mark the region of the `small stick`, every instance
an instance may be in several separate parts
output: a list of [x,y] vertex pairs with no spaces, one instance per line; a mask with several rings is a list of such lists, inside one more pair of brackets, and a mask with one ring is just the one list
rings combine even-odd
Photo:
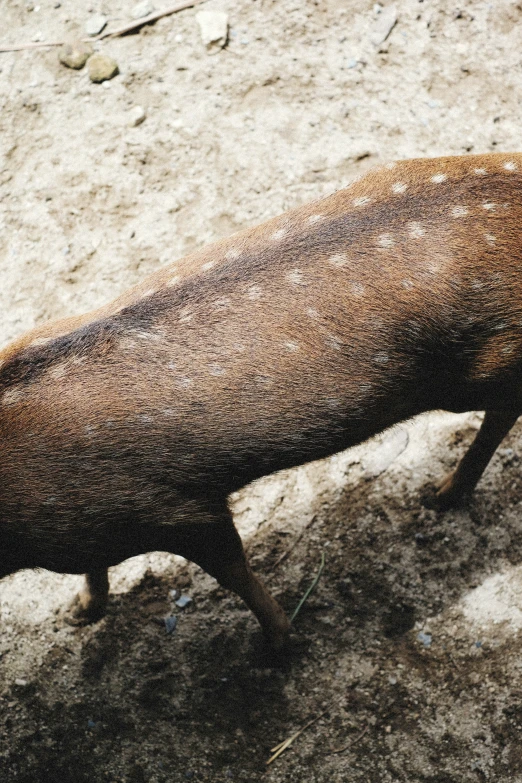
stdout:
[[[186,0],[162,11],[155,12],[145,17],[141,18],[114,31],[110,31],[104,32],[96,36],[83,39],[84,42],[89,42],[98,41],[107,38],[119,36],[137,29],[146,24],[156,21],[161,18],[207,1],[205,0]],[[21,50],[61,46],[65,44],[62,40],[58,42],[36,42],[0,47],[0,53]]]
[[299,602],[290,619],[290,622],[293,622],[304,604],[316,586],[319,580],[325,565],[325,554],[323,550],[321,558],[321,564],[317,574],[314,580],[303,596]]
[[317,519],[317,515],[313,515],[293,542],[280,556],[275,562],[271,570],[274,570],[280,563],[284,561],[299,542],[302,538],[305,532]]
[[144,25],[154,22],[164,17],[207,1],[205,0],[186,0],[162,11],[154,12],[145,17],[141,18],[114,31],[103,32],[97,36],[85,40],[97,41],[105,38],[116,37],[139,28]]
[[326,714],[327,710],[326,710],[311,720],[303,727],[288,738],[271,749],[272,755],[266,763],[268,765],[270,764],[282,753],[308,728],[314,723]]
[[368,729],[368,725],[366,725],[360,733],[356,737],[343,747],[336,749],[331,750],[330,753],[340,753],[346,751],[350,747],[354,745],[367,733]]

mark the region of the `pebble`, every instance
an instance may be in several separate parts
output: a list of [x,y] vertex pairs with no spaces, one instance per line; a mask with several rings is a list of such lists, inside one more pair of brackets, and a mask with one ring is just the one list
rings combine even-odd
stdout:
[[75,41],[66,44],[60,49],[58,57],[61,63],[67,67],[80,70],[84,66],[88,59],[93,53],[92,47],[89,43],[85,43],[81,41]]
[[108,20],[106,16],[99,14],[95,14],[90,16],[85,25],[85,31],[87,35],[91,36],[95,36],[102,32],[107,24]]
[[16,680],[15,678],[15,685],[20,686],[18,687],[23,687],[27,686],[27,682],[26,680],[17,678]]
[[148,0],[143,0],[135,5],[131,12],[131,18],[136,20],[147,16],[153,13],[155,9],[151,2]]
[[394,4],[380,10],[377,20],[374,23],[370,35],[370,40],[373,45],[378,46],[385,42],[398,20],[397,8]]
[[91,81],[98,83],[108,80],[112,78],[119,73],[118,65],[114,59],[102,54],[93,54],[88,61],[88,70]]
[[137,105],[132,108],[129,113],[129,118],[128,123],[131,127],[135,127],[140,125],[144,121],[146,117],[146,113],[145,109],[141,106]]
[[431,634],[423,633],[424,632],[419,632],[417,636],[417,639],[423,644],[425,648],[429,648],[430,647],[432,642],[432,638]]
[[192,602],[192,598],[186,595],[181,595],[175,602],[176,606],[180,608],[184,608]]
[[173,633],[176,628],[177,624],[177,617],[174,615],[172,615],[164,618],[164,622],[166,633],[169,634]]
[[201,38],[209,54],[214,54],[218,52],[225,46],[228,36],[228,16],[225,12],[211,11],[200,11],[195,16],[200,28]]

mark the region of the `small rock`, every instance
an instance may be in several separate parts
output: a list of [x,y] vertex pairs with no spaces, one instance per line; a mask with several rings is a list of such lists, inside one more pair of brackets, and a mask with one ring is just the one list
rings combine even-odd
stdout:
[[95,36],[102,32],[107,24],[108,20],[104,15],[98,14],[90,16],[85,25],[85,31],[87,35],[91,36]]
[[209,54],[214,54],[224,47],[227,41],[228,35],[228,17],[226,13],[214,11],[201,11],[196,14],[196,20],[200,26],[201,36],[203,42]]
[[26,680],[17,678],[16,680],[15,678],[15,685],[20,686],[18,687],[23,687],[27,686],[27,682]]
[[138,2],[134,7],[131,12],[131,18],[136,20],[147,16],[153,13],[155,9],[151,2],[148,0],[141,0],[141,2]]
[[118,65],[114,59],[102,54],[93,54],[88,61],[88,68],[90,80],[96,83],[100,83],[104,81],[109,80],[119,73]]
[[432,638],[431,634],[420,632],[419,632],[417,636],[417,639],[423,644],[425,648],[429,648],[430,647],[432,642]]
[[173,633],[176,628],[177,624],[177,617],[174,615],[172,615],[164,618],[164,622],[166,633],[169,634]]
[[130,110],[129,115],[129,119],[128,123],[131,127],[135,127],[141,124],[145,120],[146,116],[145,109],[141,106],[137,105]]
[[89,43],[85,43],[81,41],[76,41],[65,44],[59,52],[59,61],[64,65],[70,68],[77,69],[82,69],[88,59],[93,53],[92,47]]
[[192,602],[192,598],[186,595],[181,595],[175,602],[176,605],[180,608],[184,608]]
[[173,589],[169,590],[169,596],[172,600],[176,600],[178,597],[178,592],[176,589]]
[[380,10],[377,20],[374,22],[370,36],[371,43],[376,46],[380,46],[389,36],[398,19],[397,9],[394,4]]

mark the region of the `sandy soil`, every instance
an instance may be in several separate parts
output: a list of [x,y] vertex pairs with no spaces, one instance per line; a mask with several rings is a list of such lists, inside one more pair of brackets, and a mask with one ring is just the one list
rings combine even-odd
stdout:
[[[241,603],[191,564],[164,553],[136,558],[113,569],[109,615],[92,628],[72,629],[63,620],[79,584],[77,577],[23,571],[0,583],[0,778],[11,783],[245,781],[325,783],[522,781],[522,664],[518,648],[522,617],[522,533],[519,462],[520,425],[506,438],[468,507],[440,514],[422,507],[421,494],[455,464],[480,424],[480,413],[459,416],[432,414],[331,459],[260,481],[234,497],[235,516],[254,565],[291,612],[326,556],[319,586],[296,619],[293,657],[284,667],[267,657],[254,620]],[[99,306],[154,269],[200,245],[337,189],[374,164],[397,158],[520,148],[522,9],[516,2],[398,1],[398,22],[385,43],[374,43],[384,10],[365,0],[211,0],[204,8],[229,12],[229,44],[215,56],[206,53],[192,9],[96,47],[118,60],[121,75],[100,85],[58,63],[56,49],[0,54],[0,341],[4,344],[36,323]],[[114,28],[129,20],[131,3],[36,0],[0,0],[0,42],[72,39],[81,33],[91,12],[105,12]],[[315,722],[267,769],[270,749],[315,718]],[[183,611],[172,604],[172,589],[193,598]],[[145,107],[147,119],[135,128],[129,123],[135,106]],[[177,630],[168,636],[161,618],[176,613]]]

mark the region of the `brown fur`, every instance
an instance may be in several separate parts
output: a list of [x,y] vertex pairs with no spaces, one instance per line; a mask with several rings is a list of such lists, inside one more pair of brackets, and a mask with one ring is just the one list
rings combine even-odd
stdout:
[[111,304],[87,315],[36,328],[0,353],[0,570],[3,575],[19,568],[41,566],[55,570],[91,573],[91,586],[81,608],[86,612],[99,584],[98,599],[106,597],[104,569],[133,554],[163,548],[190,557],[247,600],[275,645],[280,643],[288,623],[247,567],[227,509],[227,495],[257,477],[342,450],[401,420],[431,409],[491,411],[484,431],[464,467],[446,482],[440,500],[453,500],[474,486],[496,446],[522,409],[522,154],[407,161],[374,171],[338,193],[215,244],[156,273]]

